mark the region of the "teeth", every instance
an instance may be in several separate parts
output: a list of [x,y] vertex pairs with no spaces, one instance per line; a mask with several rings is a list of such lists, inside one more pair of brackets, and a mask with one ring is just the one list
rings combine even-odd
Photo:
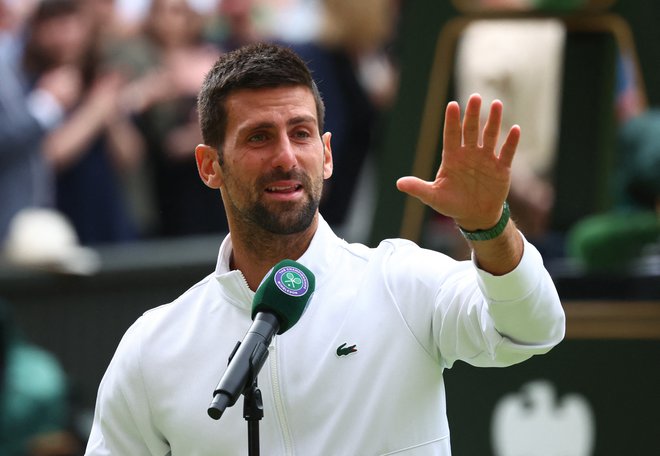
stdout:
[[281,187],[269,187],[268,186],[267,191],[272,192],[276,192],[293,191],[297,190],[300,186],[283,186]]

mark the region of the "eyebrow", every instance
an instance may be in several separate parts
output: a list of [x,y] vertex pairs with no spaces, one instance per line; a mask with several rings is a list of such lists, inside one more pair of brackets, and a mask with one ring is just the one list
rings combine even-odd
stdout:
[[[302,115],[293,117],[286,122],[286,126],[293,126],[308,123],[316,124],[316,118],[310,115]],[[254,130],[271,128],[275,126],[275,124],[271,122],[261,122],[259,123],[246,125],[238,131],[242,132],[248,131],[252,131]]]
[[289,126],[296,125],[304,123],[316,123],[316,119],[312,116],[308,115],[300,115],[302,116],[297,116],[292,118],[287,121],[287,125]]

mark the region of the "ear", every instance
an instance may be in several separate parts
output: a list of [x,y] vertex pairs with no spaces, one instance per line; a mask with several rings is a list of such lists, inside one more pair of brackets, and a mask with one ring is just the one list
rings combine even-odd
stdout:
[[332,134],[330,132],[326,132],[321,137],[323,144],[324,163],[323,167],[324,171],[324,179],[328,179],[332,176],[333,170],[333,163],[331,145],[331,138]]
[[219,189],[223,184],[220,166],[218,159],[218,150],[212,147],[204,144],[198,144],[195,149],[195,157],[199,175],[203,182],[209,187],[215,189]]

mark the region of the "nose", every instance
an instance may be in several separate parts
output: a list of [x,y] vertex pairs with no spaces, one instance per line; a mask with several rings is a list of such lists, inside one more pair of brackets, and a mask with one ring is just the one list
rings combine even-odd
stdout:
[[295,151],[288,135],[281,135],[280,138],[275,147],[274,155],[272,163],[273,167],[282,169],[288,171],[296,167],[297,161]]

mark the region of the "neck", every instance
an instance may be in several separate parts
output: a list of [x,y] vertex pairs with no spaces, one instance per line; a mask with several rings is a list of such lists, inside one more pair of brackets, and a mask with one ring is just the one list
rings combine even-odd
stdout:
[[242,272],[251,290],[255,291],[263,278],[270,269],[281,260],[286,259],[296,260],[302,256],[309,246],[318,226],[318,214],[307,229],[301,232],[288,235],[279,235],[268,232],[258,227],[235,227],[230,226],[230,230],[233,248],[230,260],[230,269],[236,269]]

